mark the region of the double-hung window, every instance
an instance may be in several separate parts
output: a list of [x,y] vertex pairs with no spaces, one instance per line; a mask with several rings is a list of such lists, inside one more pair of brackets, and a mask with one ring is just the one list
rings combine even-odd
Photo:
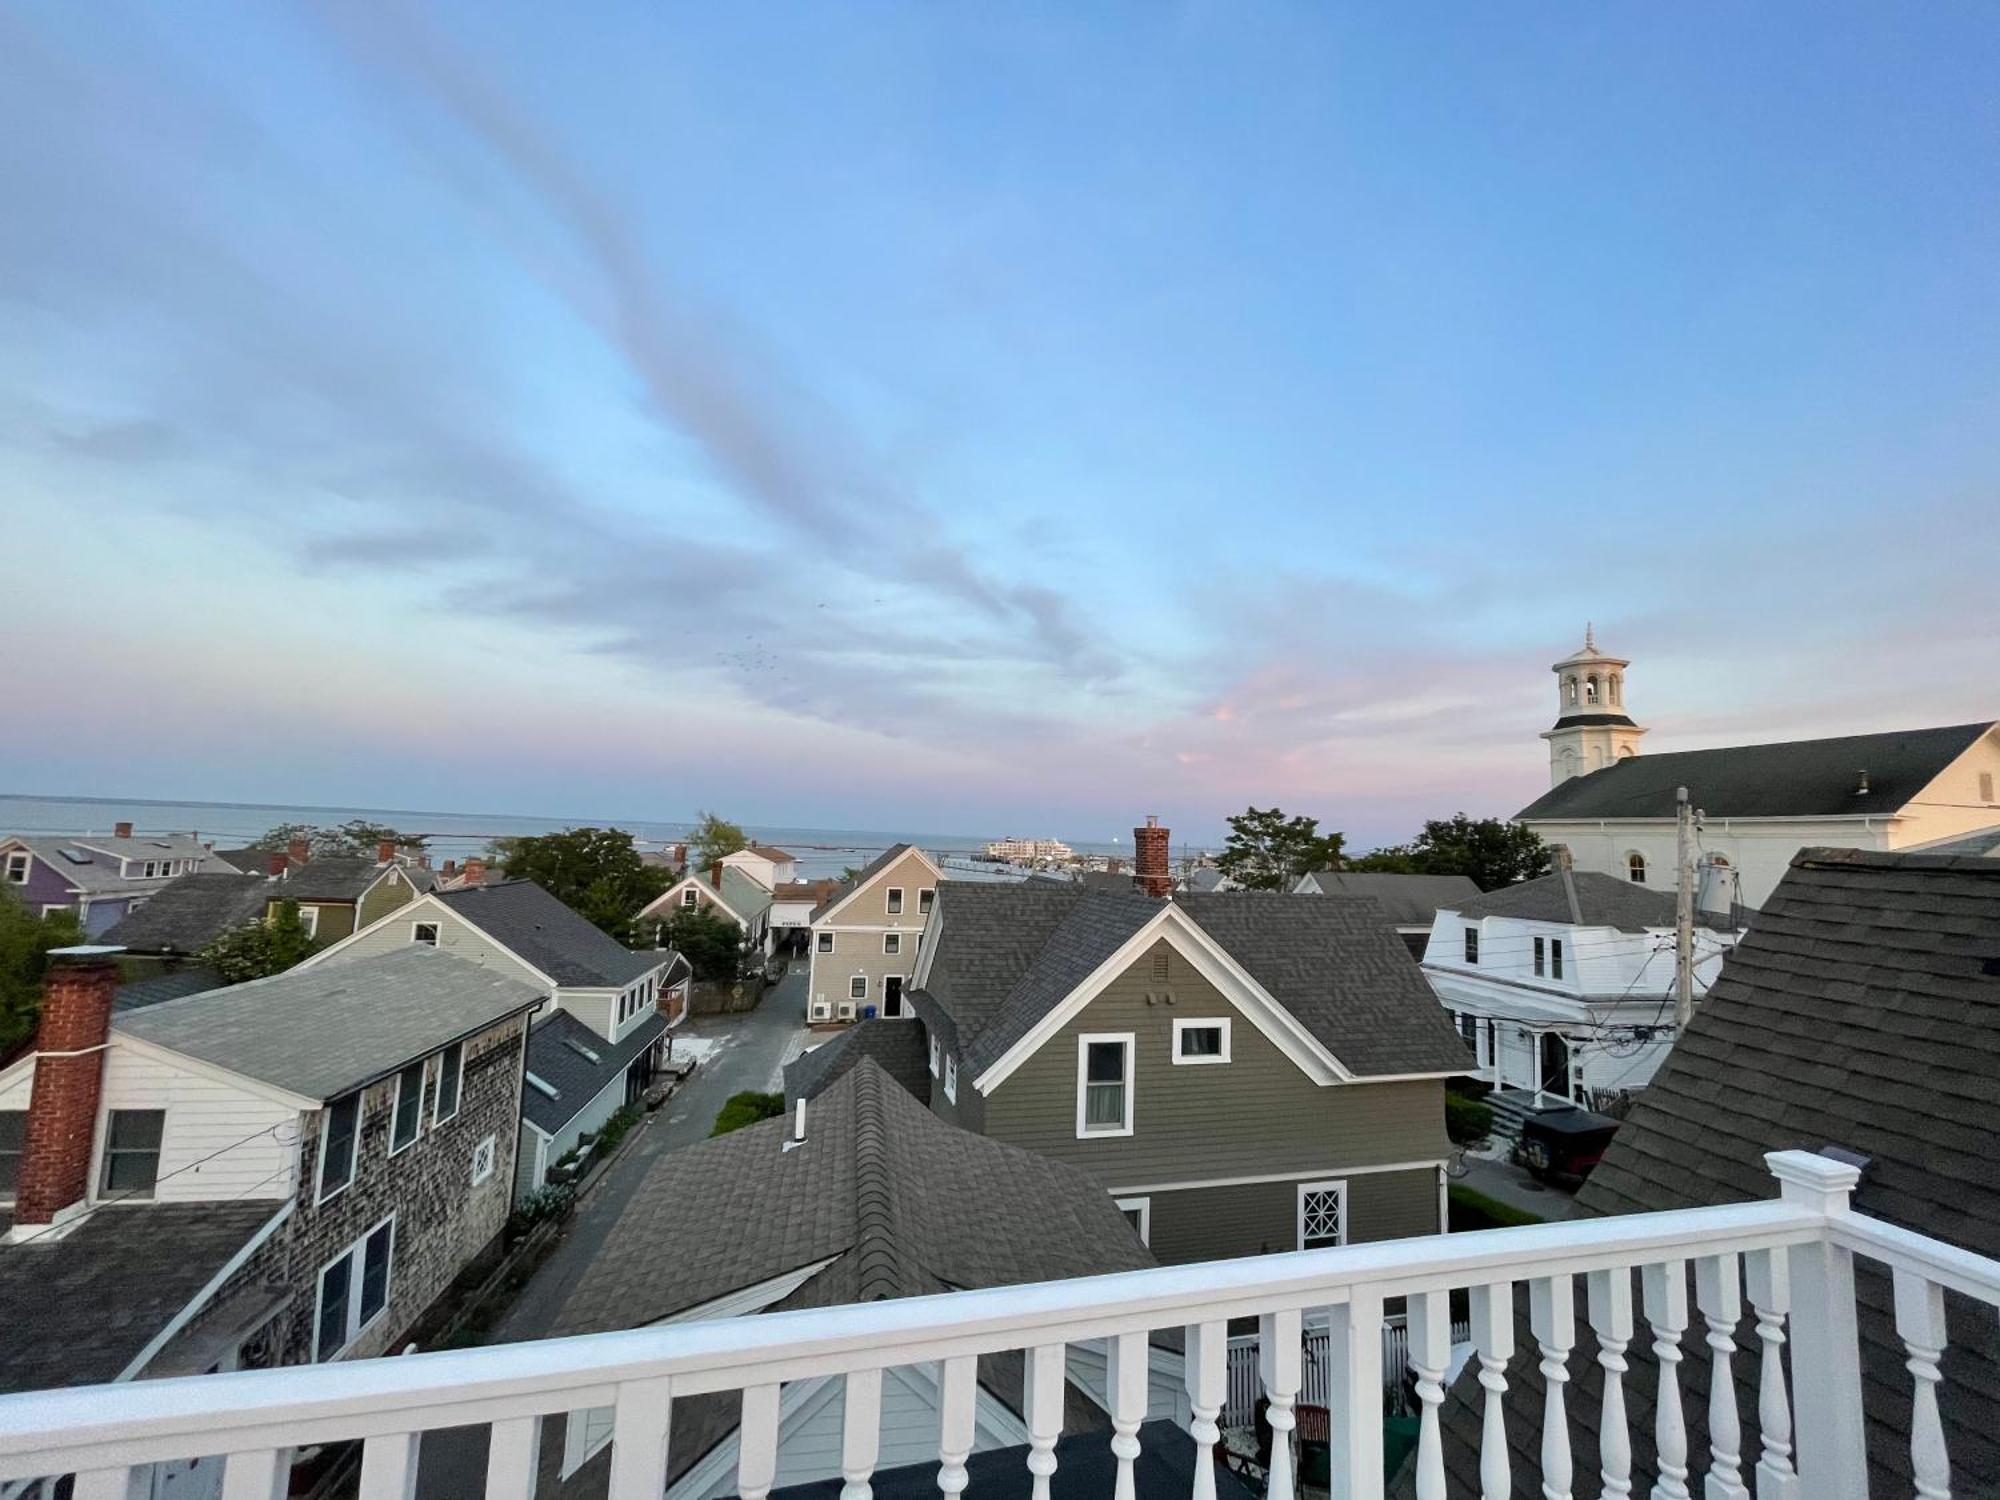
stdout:
[[155,1193],[159,1171],[165,1112],[161,1110],[112,1110],[108,1116],[102,1184],[104,1195],[125,1198],[152,1198]]
[[886,913],[893,916],[902,914],[904,902],[904,889],[897,887],[891,887],[886,890]]
[[338,1357],[387,1309],[392,1270],[394,1217],[380,1224],[320,1269],[315,1327],[314,1360],[320,1363]]
[[934,888],[924,888],[919,891],[919,915],[928,917],[933,909],[936,893]]
[[1085,1034],[1078,1039],[1077,1135],[1081,1137],[1131,1135],[1133,1130],[1134,1035],[1126,1034]]
[[407,1066],[397,1075],[389,1152],[393,1156],[413,1143],[420,1132],[425,1070],[425,1066],[421,1061]]
[[[0,1111],[0,1200],[12,1200],[17,1193],[19,1170],[25,1143],[27,1112],[23,1110]],[[933,1072],[935,1072],[935,1039],[933,1045]]]
[[453,1043],[444,1050],[440,1057],[438,1080],[433,1109],[433,1124],[442,1124],[454,1118],[459,1110],[462,1091],[464,1056],[464,1043]]
[[1537,936],[1532,939],[1533,965],[1533,971],[1536,976],[1543,976],[1546,972],[1546,943],[1543,937]]
[[883,954],[891,956],[900,954],[901,934],[892,932],[883,934]]
[[835,952],[835,934],[831,931],[822,931],[816,934],[816,946],[819,953],[830,954]]
[[1479,933],[1476,927],[1467,927],[1464,931],[1464,961],[1469,964],[1477,964],[1479,960]]
[[323,1111],[318,1180],[318,1199],[323,1201],[347,1187],[353,1180],[358,1139],[360,1092],[355,1092],[330,1102]]
[[7,883],[24,885],[28,881],[31,862],[31,855],[24,851],[12,851],[6,856],[5,877]]
[[1551,977],[1559,979],[1564,978],[1564,965],[1563,942],[1559,939],[1553,939],[1550,944],[1551,952]]
[[867,975],[855,975],[850,978],[850,999],[858,1001],[867,999],[869,981]]
[[690,887],[683,890],[680,897],[680,904],[685,909],[694,909],[698,903],[698,893],[695,888]]

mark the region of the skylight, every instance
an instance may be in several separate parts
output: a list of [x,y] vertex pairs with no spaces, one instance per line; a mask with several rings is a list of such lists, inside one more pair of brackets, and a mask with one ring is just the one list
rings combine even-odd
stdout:
[[600,1063],[601,1059],[599,1054],[572,1038],[564,1038],[564,1045],[594,1064]]
[[546,1081],[531,1071],[525,1073],[526,1082],[546,1096],[552,1099],[556,1099],[560,1097],[558,1090]]

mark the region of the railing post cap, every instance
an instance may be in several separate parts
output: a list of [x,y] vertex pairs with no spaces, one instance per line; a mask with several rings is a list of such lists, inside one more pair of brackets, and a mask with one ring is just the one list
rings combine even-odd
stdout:
[[1769,1170],[1780,1181],[1782,1199],[1818,1207],[1826,1211],[1846,1211],[1850,1194],[1860,1180],[1860,1170],[1852,1164],[1813,1152],[1794,1149],[1766,1153],[1764,1159]]

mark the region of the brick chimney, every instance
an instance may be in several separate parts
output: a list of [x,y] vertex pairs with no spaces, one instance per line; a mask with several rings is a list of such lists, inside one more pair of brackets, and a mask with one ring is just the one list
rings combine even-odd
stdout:
[[267,856],[266,865],[268,875],[274,878],[283,876],[289,868],[289,860],[286,854],[279,852],[272,852]]
[[457,864],[455,860],[446,859],[441,868],[441,875],[447,879],[453,877],[457,872]]
[[709,873],[711,886],[719,891],[721,885],[722,873],[724,866],[720,859],[711,864]]
[[35,1075],[19,1170],[12,1239],[42,1238],[61,1232],[59,1226],[75,1217],[87,1197],[104,1058],[119,970],[112,957],[120,949],[88,946],[52,951],[36,1039]]
[[302,865],[308,862],[309,856],[309,843],[307,839],[301,837],[290,840],[288,855],[290,861],[295,864]]
[[133,824],[129,822],[117,822],[114,826],[114,836],[120,839],[130,839],[133,834]]
[[1148,814],[1144,825],[1134,829],[1136,883],[1147,895],[1164,898],[1173,889],[1170,868],[1170,830],[1159,825],[1158,815]]
[[468,857],[463,866],[463,883],[467,886],[484,886],[487,867],[482,857]]
[[383,840],[378,843],[377,860],[379,864],[387,865],[395,860],[397,851],[397,846],[393,840]]

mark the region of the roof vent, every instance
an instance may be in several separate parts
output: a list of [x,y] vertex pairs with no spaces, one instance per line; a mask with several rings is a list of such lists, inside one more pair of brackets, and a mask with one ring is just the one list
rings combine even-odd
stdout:
[[530,1071],[525,1073],[526,1082],[546,1096],[552,1099],[556,1099],[560,1097],[557,1089],[534,1073]]
[[1855,789],[1855,795],[1867,795],[1870,791],[1868,771],[1864,768],[1858,772],[1858,783]]

